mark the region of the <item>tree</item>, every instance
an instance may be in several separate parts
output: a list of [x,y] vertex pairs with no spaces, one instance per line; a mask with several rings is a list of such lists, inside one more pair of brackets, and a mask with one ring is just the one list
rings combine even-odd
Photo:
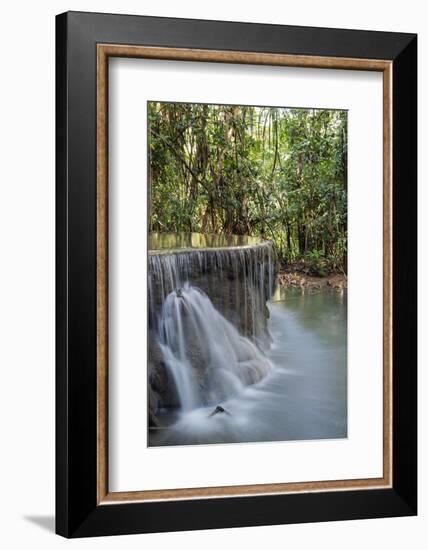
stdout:
[[271,240],[282,263],[304,262],[312,269],[322,274],[328,271],[346,271],[347,221],[347,115],[346,111],[239,106],[166,103],[151,102],[148,107],[151,199],[149,230],[154,231],[173,232],[188,231],[192,232],[258,235]]

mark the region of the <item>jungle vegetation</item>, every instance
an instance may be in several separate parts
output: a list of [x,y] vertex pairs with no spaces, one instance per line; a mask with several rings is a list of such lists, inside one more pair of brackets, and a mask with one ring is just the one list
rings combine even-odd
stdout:
[[150,197],[149,230],[164,232],[193,232],[256,235],[271,240],[283,267],[298,263],[308,266],[312,272],[322,275],[333,272],[346,272],[347,264],[347,111],[218,105],[149,102],[148,107]]

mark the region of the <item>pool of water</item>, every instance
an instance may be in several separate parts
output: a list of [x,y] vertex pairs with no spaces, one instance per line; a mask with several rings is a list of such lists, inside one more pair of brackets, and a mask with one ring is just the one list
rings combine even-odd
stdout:
[[149,446],[245,442],[252,442],[346,438],[347,431],[347,291],[327,290],[307,291],[279,288],[268,305],[270,315],[269,330],[272,337],[272,345],[265,353],[272,365],[272,372],[260,382],[245,389],[219,404],[225,411],[213,415],[213,407],[202,407],[186,412],[160,415],[162,427],[149,432]]
[[203,234],[197,233],[165,233],[151,232],[149,235],[148,245],[149,251],[169,250],[180,249],[194,249],[217,248],[239,247],[252,246],[260,244],[264,241],[261,238],[244,235]]

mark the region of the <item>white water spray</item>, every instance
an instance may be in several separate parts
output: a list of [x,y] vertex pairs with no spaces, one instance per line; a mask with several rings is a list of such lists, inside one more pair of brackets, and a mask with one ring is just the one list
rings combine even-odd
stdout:
[[186,284],[169,293],[164,301],[158,327],[159,342],[166,365],[175,383],[182,410],[189,411],[201,406],[218,404],[224,400],[238,394],[247,386],[261,380],[272,369],[269,361],[253,342],[238,333],[236,328],[217,311],[209,298],[201,289]]

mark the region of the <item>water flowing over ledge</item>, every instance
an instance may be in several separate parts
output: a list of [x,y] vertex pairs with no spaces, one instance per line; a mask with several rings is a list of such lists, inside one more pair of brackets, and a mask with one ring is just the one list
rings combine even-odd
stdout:
[[268,309],[266,305],[274,290],[276,274],[275,259],[271,243],[254,237],[187,234],[152,234],[149,240],[148,277],[149,311],[149,417],[151,425],[157,425],[157,412],[166,408],[178,408],[184,410],[200,405],[215,404],[240,388],[260,380],[269,371],[269,365],[263,354],[263,348],[268,346],[270,337],[267,330]]
[[[171,249],[150,250],[148,262],[149,316],[150,327],[156,328],[158,315],[164,301],[171,292],[180,288],[187,282],[203,290],[210,298],[216,308],[246,336],[260,338],[264,336],[266,325],[266,303],[272,294],[275,282],[275,264],[271,242],[249,237],[227,237],[202,235],[205,243],[211,242],[214,246],[192,248],[188,246],[189,239],[180,238],[179,242],[186,245]],[[222,241],[231,243],[223,247],[216,246]]]

